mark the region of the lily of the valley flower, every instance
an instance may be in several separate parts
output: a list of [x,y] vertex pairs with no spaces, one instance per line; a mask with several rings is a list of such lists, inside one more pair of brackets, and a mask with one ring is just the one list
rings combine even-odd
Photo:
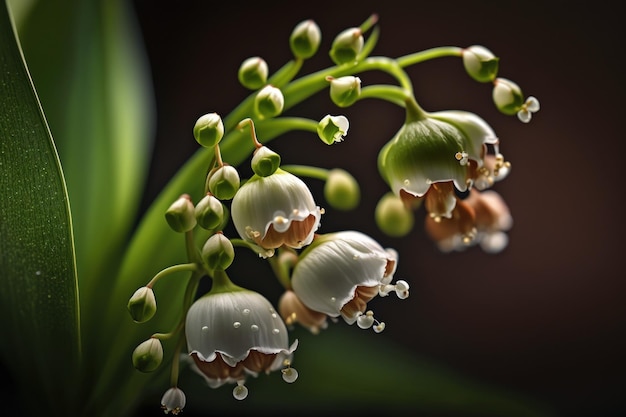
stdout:
[[300,248],[309,244],[312,240],[315,232],[319,227],[322,210],[317,206],[309,189],[303,181],[294,175],[279,168],[271,175],[264,177],[255,175],[242,186],[232,200],[231,211],[232,219],[238,233],[245,240],[267,249],[273,249],[284,245],[294,248]]
[[244,384],[247,375],[255,376],[262,372],[268,373],[283,368],[283,378],[288,382],[294,382],[296,373],[289,365],[292,354],[297,346],[297,340],[290,346],[288,342],[288,333],[284,322],[267,299],[259,293],[237,287],[231,284],[232,291],[226,290],[213,291],[198,299],[190,308],[187,314],[185,328],[189,354],[193,360],[193,369],[204,377],[209,385],[215,388],[227,383],[236,383],[233,394],[238,399],[244,399],[247,395],[247,389]]
[[165,414],[170,414],[177,415],[181,413],[186,403],[186,397],[184,393],[180,388],[176,387],[172,387],[166,391],[162,398],[161,403],[161,407],[164,411]]
[[314,242],[301,255],[292,272],[291,284],[294,292],[302,303],[311,310],[326,314],[331,317],[341,317],[349,324],[357,323],[362,329],[374,326],[374,330],[378,332],[384,330],[384,323],[375,320],[372,312],[367,311],[367,303],[377,295],[384,296],[395,290],[399,298],[408,298],[408,284],[404,281],[399,281],[392,286],[391,281],[397,265],[397,252],[392,249],[385,249],[372,238],[360,232],[354,231],[344,231],[317,236]]
[[459,201],[450,219],[442,219],[438,222],[430,218],[426,219],[425,230],[436,243],[441,251],[448,252],[455,250],[462,250],[472,245],[479,244],[484,251],[490,253],[497,253],[503,250],[508,244],[508,237],[506,233],[512,226],[513,220],[507,205],[499,194],[491,190],[481,192],[472,188],[467,198]]
[[327,315],[311,309],[304,305],[293,290],[286,290],[280,298],[278,305],[279,312],[285,321],[286,325],[291,327],[296,323],[298,323],[309,330],[312,334],[317,334],[328,326],[327,319]]
[[[461,111],[442,111],[429,114],[411,121],[407,121],[393,139],[384,146],[379,154],[379,170],[393,192],[408,203],[415,199],[424,199],[426,208],[432,219],[451,218],[457,201],[456,192],[466,192],[478,177],[493,173],[484,168],[488,145],[497,150],[499,140],[490,126],[481,118],[473,113]],[[482,187],[490,182],[482,181]]]

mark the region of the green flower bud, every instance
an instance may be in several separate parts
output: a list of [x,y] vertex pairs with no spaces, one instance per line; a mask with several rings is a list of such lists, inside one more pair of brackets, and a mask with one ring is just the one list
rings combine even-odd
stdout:
[[278,169],[280,165],[281,159],[280,155],[266,147],[267,146],[263,146],[255,150],[254,154],[251,161],[251,166],[255,174],[264,177],[271,175]]
[[195,209],[189,195],[184,194],[176,200],[167,210],[165,214],[166,220],[171,228],[176,232],[183,233],[191,230],[196,226]]
[[327,202],[334,208],[340,210],[351,210],[357,207],[360,201],[360,188],[358,183],[354,177],[348,172],[342,169],[337,168],[330,171],[324,187],[324,195]]
[[207,179],[207,185],[208,189],[214,196],[220,200],[231,200],[238,190],[240,185],[240,177],[235,167],[228,165],[224,165],[211,171]]
[[341,142],[348,131],[349,127],[349,120],[344,116],[336,116],[326,115],[319,123],[317,129],[318,136],[326,143],[330,145],[336,142]]
[[249,57],[241,65],[238,72],[238,78],[241,84],[248,89],[255,90],[261,88],[267,83],[268,71],[268,66],[266,61],[260,57]]
[[468,186],[468,164],[463,164],[456,158],[457,154],[462,154],[469,146],[468,140],[458,128],[449,123],[431,118],[405,123],[392,139],[379,151],[378,165],[381,175],[396,195],[403,193],[415,197],[423,197],[434,183],[451,181],[459,191],[466,191]]
[[231,265],[234,259],[234,248],[230,240],[221,233],[217,233],[208,238],[202,249],[202,258],[211,270],[225,270]]
[[211,148],[220,142],[224,134],[224,126],[221,117],[216,113],[210,113],[202,116],[197,120],[194,126],[193,133],[196,140],[203,147]]
[[401,237],[407,235],[412,229],[414,225],[414,216],[411,210],[407,208],[401,198],[391,192],[387,192],[379,201],[375,210],[375,221],[381,231],[391,237]]
[[360,28],[350,28],[341,32],[334,40],[329,54],[334,63],[338,65],[355,61],[358,55],[364,47],[364,39]]
[[145,286],[136,290],[129,301],[127,307],[134,321],[140,323],[150,320],[156,312],[157,308],[154,292],[151,288]]
[[136,369],[142,372],[151,372],[157,369],[161,364],[163,357],[163,349],[160,340],[154,338],[150,338],[137,346],[133,352],[132,359],[133,364]]
[[282,112],[284,105],[284,97],[281,90],[271,85],[267,85],[258,92],[255,98],[254,103],[255,112],[261,119],[274,117],[278,115]]
[[206,194],[198,203],[195,208],[195,215],[198,225],[207,230],[216,230],[223,222],[225,216],[224,207],[222,203],[217,198],[211,194]]
[[361,81],[359,77],[351,76],[344,76],[337,78],[327,78],[330,82],[330,98],[338,107],[347,107],[355,103],[361,94]]
[[294,56],[303,59],[311,58],[318,50],[321,40],[321,32],[319,27],[313,20],[309,19],[301,22],[294,29],[290,37],[290,46]]
[[514,115],[521,109],[524,103],[524,96],[519,86],[512,81],[504,78],[497,78],[494,82],[494,86],[492,94],[494,103],[500,112],[509,115]]
[[491,51],[482,46],[475,45],[467,48],[462,51],[462,57],[464,66],[468,74],[474,79],[479,82],[490,82],[494,80],[497,74],[499,65],[499,58],[495,57]]

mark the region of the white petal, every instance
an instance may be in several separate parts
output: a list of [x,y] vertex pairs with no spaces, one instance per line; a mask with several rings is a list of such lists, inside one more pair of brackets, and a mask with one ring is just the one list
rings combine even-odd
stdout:
[[525,123],[531,122],[530,121],[532,117],[532,113],[525,109],[521,109],[517,114],[519,120]]
[[540,105],[538,99],[532,96],[529,96],[526,101],[526,107],[528,111],[532,112],[536,112],[540,110]]
[[356,286],[374,287],[379,285],[385,276],[388,262],[393,261],[395,266],[395,259],[389,259],[394,254],[384,249],[374,240],[368,236],[356,231],[347,231],[327,235],[327,239],[311,248],[297,263],[292,273],[292,286],[302,303],[313,310],[324,313],[332,317],[339,317],[341,308],[354,297]]
[[279,232],[283,232],[289,229],[292,221],[301,221],[307,219],[312,213],[317,221],[307,237],[305,244],[309,243],[318,227],[321,216],[321,210],[316,204],[310,190],[304,182],[294,175],[280,169],[268,177],[254,177],[242,186],[232,200],[231,213],[234,224],[242,239],[255,243],[248,234],[250,230],[260,233],[263,239],[271,224]]
[[279,315],[275,311],[271,303],[262,295],[252,291],[235,291],[237,292],[210,294],[202,297],[195,302],[188,311],[186,321],[186,334],[189,353],[196,353],[199,359],[206,361],[213,361],[218,352],[227,363],[235,364],[247,357],[250,350],[271,354],[289,352],[287,329]]

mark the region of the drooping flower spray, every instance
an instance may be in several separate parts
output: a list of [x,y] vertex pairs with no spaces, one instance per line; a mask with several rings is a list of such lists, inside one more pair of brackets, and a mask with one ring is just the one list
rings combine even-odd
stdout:
[[[325,89],[338,109],[348,107],[363,99],[377,99],[394,103],[405,112],[405,120],[391,139],[381,141],[377,169],[390,190],[381,197],[371,219],[390,237],[405,236],[412,231],[417,213],[425,210],[425,230],[436,246],[444,252],[478,246],[493,254],[505,249],[513,217],[501,196],[489,188],[508,175],[511,165],[500,152],[500,139],[481,116],[462,110],[430,112],[420,106],[404,68],[441,57],[457,57],[473,81],[493,84],[493,103],[504,115],[515,115],[526,124],[539,109],[538,99],[524,96],[518,84],[498,76],[499,59],[484,46],[437,47],[396,58],[371,55],[379,35],[376,15],[370,16],[362,25],[344,30],[335,37],[328,55],[333,64],[327,68],[298,77],[304,61],[317,53],[321,43],[321,31],[313,20],[300,21],[288,39],[294,59],[272,74],[262,56],[249,57],[239,66],[238,81],[252,93],[225,118],[211,111],[198,118],[192,132],[196,140],[211,156],[204,183],[204,195],[181,195],[164,214],[169,227],[185,236],[187,259],[158,273],[131,296],[127,308],[137,323],[148,321],[156,312],[155,284],[172,273],[188,273],[180,323],[169,333],[157,333],[139,344],[132,355],[135,368],[146,373],[159,368],[165,354],[172,357],[171,379],[161,402],[165,413],[179,414],[188,400],[178,384],[179,355],[185,355],[191,368],[203,376],[210,388],[232,383],[234,398],[242,400],[249,395],[249,378],[279,370],[285,382],[295,382],[299,374],[292,366],[299,341],[290,339],[289,331],[298,324],[321,337],[329,321],[382,332],[386,325],[367,305],[375,297],[407,300],[411,278],[393,280],[401,254],[392,248],[385,248],[371,237],[357,230],[323,230],[322,216],[332,215],[332,210],[358,209],[361,197],[358,181],[347,170],[284,164],[281,156],[266,143],[295,130],[307,131],[330,146],[345,141],[351,123],[367,124],[368,120],[328,113],[318,120],[283,115],[286,110]],[[241,286],[226,271],[236,259],[235,246],[258,253],[259,262],[268,262],[284,290],[279,300],[270,300],[264,295]],[[378,70],[392,76],[396,84],[363,85],[359,73]],[[305,179],[323,180],[326,208],[320,206]],[[253,175],[242,179],[238,166],[249,159]],[[174,352],[164,352],[160,340],[177,339]],[[211,280],[210,291],[197,294],[201,279]],[[225,230],[231,223],[239,236],[226,236]],[[203,246],[197,246],[197,236],[206,236]],[[230,145],[226,158],[221,151],[225,144]]]

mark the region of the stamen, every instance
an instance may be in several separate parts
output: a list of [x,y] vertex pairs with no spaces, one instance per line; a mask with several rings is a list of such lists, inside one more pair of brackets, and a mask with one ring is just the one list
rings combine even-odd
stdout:
[[469,159],[468,160],[469,154],[463,151],[462,152],[458,152],[455,154],[455,158],[459,161],[460,165],[462,165],[463,166],[467,164]]
[[468,232],[462,236],[462,242],[466,245],[467,245],[471,244],[474,240],[476,236],[477,232],[476,228],[474,227]]

